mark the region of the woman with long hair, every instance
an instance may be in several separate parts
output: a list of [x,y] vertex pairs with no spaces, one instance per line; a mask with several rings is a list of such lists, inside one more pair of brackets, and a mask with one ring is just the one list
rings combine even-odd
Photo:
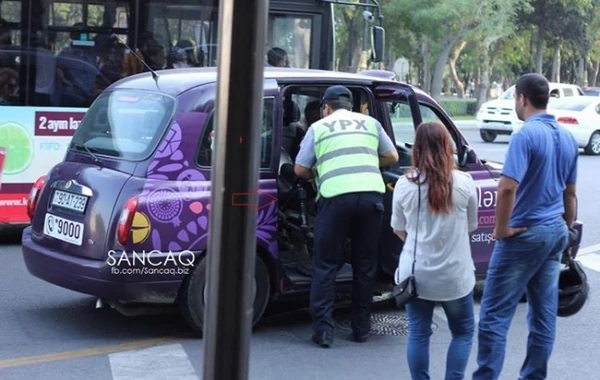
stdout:
[[437,302],[444,308],[452,338],[448,349],[445,380],[463,379],[471,349],[474,330],[473,290],[475,283],[475,269],[471,254],[469,233],[477,229],[477,196],[475,183],[469,174],[458,171],[455,167],[451,137],[443,123],[429,122],[420,125],[417,129],[412,154],[413,168],[398,180],[394,190],[391,226],[404,243],[396,275],[397,284],[414,273],[417,296],[406,304],[409,326],[407,357],[412,380],[429,379],[429,345],[434,308]]

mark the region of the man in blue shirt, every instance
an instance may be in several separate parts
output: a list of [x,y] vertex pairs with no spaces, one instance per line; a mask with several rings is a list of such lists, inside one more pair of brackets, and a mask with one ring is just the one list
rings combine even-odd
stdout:
[[520,379],[545,379],[547,375],[547,366],[554,344],[558,303],[558,282],[562,252],[567,248],[568,229],[574,222],[576,210],[576,187],[578,147],[572,135],[557,123],[554,117],[546,112],[549,96],[549,83],[543,76],[538,74],[525,74],[516,82],[515,101],[517,116],[525,122],[521,130],[511,137],[505,163],[498,186],[498,198],[494,236],[497,240],[491,257],[481,304],[479,330],[478,369],[474,372],[473,379],[498,380],[503,366],[507,333],[520,299],[525,292],[529,305],[528,319],[529,333],[526,358],[521,369]]

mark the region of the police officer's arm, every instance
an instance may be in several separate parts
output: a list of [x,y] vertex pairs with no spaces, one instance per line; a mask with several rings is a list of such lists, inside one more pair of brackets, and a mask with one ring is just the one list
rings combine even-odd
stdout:
[[309,128],[306,133],[300,145],[300,149],[297,155],[294,170],[295,174],[299,177],[306,179],[310,179],[314,177],[312,169],[316,163],[316,155],[314,147],[314,137],[313,128]]
[[379,139],[379,145],[378,149],[379,161],[380,167],[384,167],[392,165],[398,162],[399,156],[396,148],[393,142],[379,122],[377,122],[377,126]]

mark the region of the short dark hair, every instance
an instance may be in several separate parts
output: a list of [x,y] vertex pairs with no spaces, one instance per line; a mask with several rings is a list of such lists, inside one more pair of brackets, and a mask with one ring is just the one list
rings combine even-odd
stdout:
[[351,111],[352,111],[353,107],[353,106],[349,101],[345,100],[326,100],[322,102],[328,105],[332,108],[331,109],[335,111],[339,109],[345,109]]
[[549,101],[550,94],[549,83],[547,79],[543,75],[535,73],[529,73],[521,76],[517,81],[515,87],[515,96],[523,95],[536,109],[545,109]]
[[275,66],[281,61],[285,61],[287,57],[287,52],[283,49],[278,47],[274,47],[268,51],[267,54],[267,62],[272,65]]

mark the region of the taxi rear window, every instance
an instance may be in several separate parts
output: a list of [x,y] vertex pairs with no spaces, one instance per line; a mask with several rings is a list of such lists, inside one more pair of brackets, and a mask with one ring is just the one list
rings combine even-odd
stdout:
[[174,111],[176,102],[173,97],[159,93],[136,90],[116,90],[102,93],[92,105],[75,133],[71,142],[71,149],[101,155],[136,161],[145,159],[155,150],[169,124]]

